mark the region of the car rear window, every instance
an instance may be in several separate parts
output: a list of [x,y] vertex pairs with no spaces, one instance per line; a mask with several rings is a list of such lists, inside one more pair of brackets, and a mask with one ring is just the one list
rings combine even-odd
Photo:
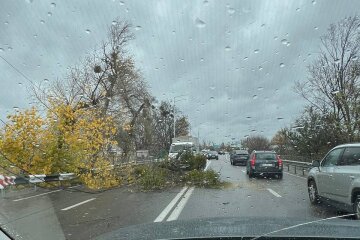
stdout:
[[256,159],[259,160],[276,160],[276,154],[272,153],[256,153]]
[[248,155],[248,154],[246,150],[237,150],[236,149],[235,154],[240,155]]

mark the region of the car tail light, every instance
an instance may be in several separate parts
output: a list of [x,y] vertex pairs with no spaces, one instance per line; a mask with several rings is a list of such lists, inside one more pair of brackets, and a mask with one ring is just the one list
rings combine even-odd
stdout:
[[250,161],[250,164],[253,168],[255,165],[256,158],[255,153],[253,157]]
[[282,159],[281,160],[279,156],[277,156],[278,166],[281,167],[282,167],[283,164]]

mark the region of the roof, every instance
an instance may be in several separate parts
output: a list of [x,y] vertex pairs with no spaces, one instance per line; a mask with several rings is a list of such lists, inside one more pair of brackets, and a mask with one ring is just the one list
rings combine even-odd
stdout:
[[176,143],[172,143],[172,145],[192,145],[195,143],[191,142],[174,142]]
[[252,152],[257,153],[275,153],[275,151],[269,150],[255,150]]
[[235,154],[248,154],[248,151],[246,150],[234,150]]
[[360,147],[360,143],[345,143],[347,144],[342,144],[335,147],[333,148],[346,147]]

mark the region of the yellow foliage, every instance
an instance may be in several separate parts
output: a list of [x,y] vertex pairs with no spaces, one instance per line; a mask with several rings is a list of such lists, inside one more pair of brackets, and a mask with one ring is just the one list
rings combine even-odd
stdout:
[[8,116],[9,122],[2,130],[2,137],[0,141],[0,151],[12,162],[26,171],[33,174],[48,174],[66,172],[75,172],[85,184],[92,188],[99,188],[110,187],[119,183],[112,171],[108,158],[107,147],[111,144],[113,145],[112,137],[116,132],[115,124],[110,117],[101,117],[97,109],[81,108],[75,108],[69,105],[52,103],[50,108],[47,112],[46,117],[41,117],[35,108]]

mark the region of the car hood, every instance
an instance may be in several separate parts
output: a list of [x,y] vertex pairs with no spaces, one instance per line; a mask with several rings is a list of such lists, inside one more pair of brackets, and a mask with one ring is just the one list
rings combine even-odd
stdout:
[[165,222],[136,225],[116,230],[100,236],[96,239],[178,239],[204,237],[259,237],[265,235],[269,237],[283,236],[284,237],[319,237],[334,238],[338,237],[353,238],[357,239],[360,235],[360,222],[346,219],[334,219],[321,221],[317,220],[310,220],[309,222],[296,220],[287,218],[282,219],[270,218],[205,218],[201,219],[184,220]]

